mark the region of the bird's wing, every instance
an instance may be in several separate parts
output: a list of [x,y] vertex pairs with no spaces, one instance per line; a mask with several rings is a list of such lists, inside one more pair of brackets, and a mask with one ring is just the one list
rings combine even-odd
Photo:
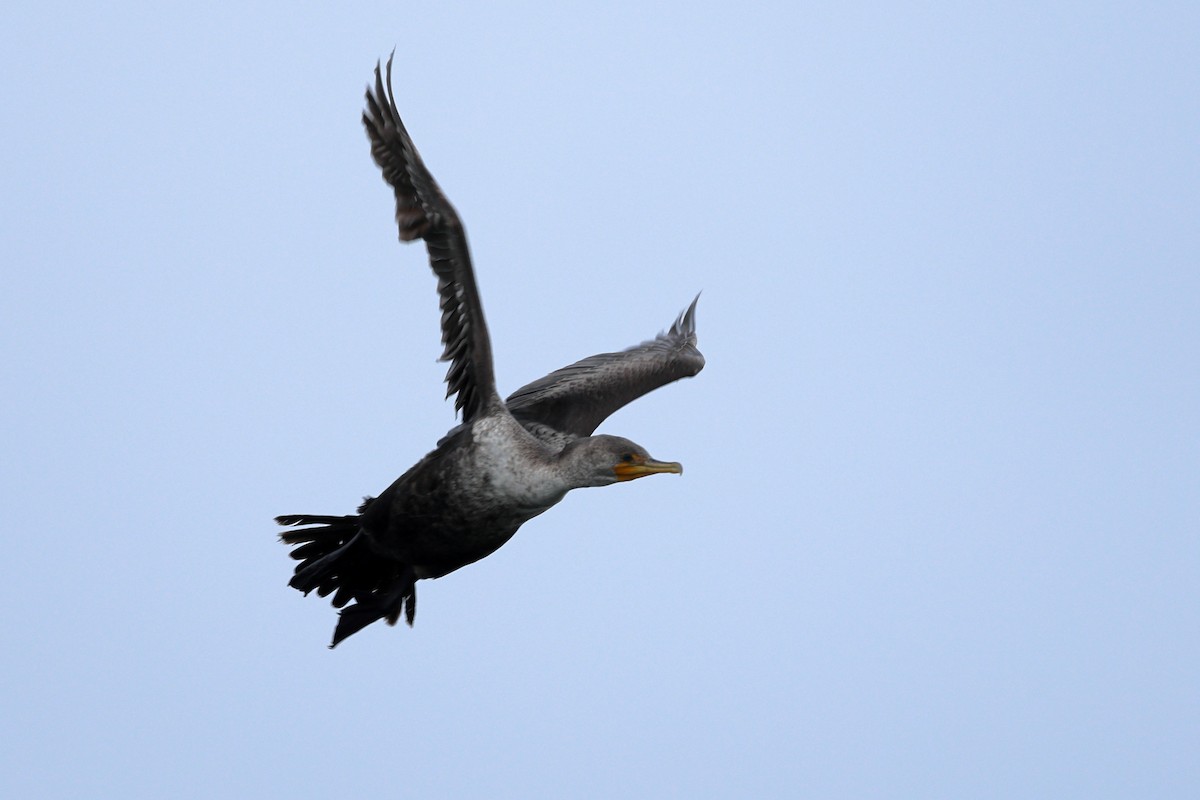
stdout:
[[455,406],[462,414],[463,422],[469,422],[482,412],[495,391],[491,346],[473,271],[464,228],[454,208],[445,197],[420,157],[398,113],[391,85],[392,57],[388,57],[386,86],[377,62],[374,87],[368,87],[363,122],[371,142],[371,153],[385,180],[394,189],[400,241],[425,240],[431,266],[437,277],[440,298],[443,351],[441,359],[451,363],[446,375],[447,395],[455,394]]
[[655,389],[682,378],[697,375],[706,362],[696,346],[695,314],[697,299],[679,316],[669,330],[646,342],[621,352],[594,355],[558,370],[517,390],[506,401],[509,410],[519,421],[544,425],[562,433],[577,436],[590,436],[603,420],[625,405]]

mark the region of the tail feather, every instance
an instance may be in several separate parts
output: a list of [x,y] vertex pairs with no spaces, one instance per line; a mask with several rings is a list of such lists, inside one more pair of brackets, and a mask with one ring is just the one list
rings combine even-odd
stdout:
[[[278,516],[274,519],[278,524],[286,526],[305,525],[334,525],[340,523],[357,523],[358,514],[338,516],[322,515],[286,515]],[[290,531],[280,535],[284,537],[291,537],[303,531]],[[305,539],[296,539],[300,541]]]
[[416,605],[415,580],[411,567],[406,567],[386,591],[379,592],[366,599],[360,598],[354,604],[341,609],[330,648],[336,647],[341,641],[377,620],[386,619],[387,625],[395,625],[403,611],[410,628],[413,623]]
[[334,516],[318,515],[286,515],[275,518],[279,524],[305,526],[281,534],[280,538],[285,544],[298,545],[289,554],[299,561],[289,585],[306,594],[314,591],[323,598],[333,593],[332,606],[341,609],[330,648],[375,621],[385,618],[389,625],[396,623],[403,612],[410,627],[415,617],[415,575],[411,566],[381,556],[371,550],[362,532],[359,515]]

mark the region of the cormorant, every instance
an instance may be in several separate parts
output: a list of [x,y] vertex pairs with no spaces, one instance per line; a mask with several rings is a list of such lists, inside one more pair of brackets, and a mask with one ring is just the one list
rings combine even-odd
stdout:
[[570,489],[611,484],[659,473],[682,473],[680,463],[657,461],[632,440],[592,433],[615,410],[662,385],[699,373],[705,360],[696,347],[695,299],[665,333],[628,350],[591,356],[528,384],[502,401],[495,387],[491,348],[462,223],[423,163],[399,116],[391,87],[392,58],[388,59],[386,89],[378,62],[373,90],[369,85],[363,119],[374,159],[395,195],[400,241],[424,240],[438,284],[447,386],[463,419],[430,452],[377,497],[365,499],[353,516],[288,515],[275,518],[280,525],[296,526],[279,537],[288,545],[299,545],[289,554],[300,562],[289,585],[305,593],[333,594],[332,604],[341,610],[330,647],[380,618],[395,625],[402,613],[411,626],[416,608],[415,581],[439,577],[489,555],[509,540],[523,523],[559,502]]

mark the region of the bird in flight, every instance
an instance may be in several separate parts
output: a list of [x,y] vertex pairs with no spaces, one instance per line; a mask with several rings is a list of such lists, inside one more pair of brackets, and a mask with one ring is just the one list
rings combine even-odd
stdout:
[[394,192],[400,241],[424,240],[437,282],[441,311],[442,360],[448,361],[447,397],[453,395],[462,422],[447,433],[430,452],[377,496],[365,498],[354,515],[283,515],[275,521],[290,528],[280,536],[298,563],[289,585],[306,594],[315,591],[341,609],[330,648],[378,619],[394,625],[403,614],[409,626],[415,617],[417,580],[442,576],[485,557],[507,542],[522,524],[558,503],[571,489],[607,485],[661,473],[683,473],[680,463],[654,460],[642,446],[621,437],[593,433],[613,412],[658,387],[699,373],[706,362],[696,346],[695,299],[663,334],[627,350],[590,356],[529,383],[502,401],[496,389],[490,340],[461,221],[421,159],[399,115],[393,95],[389,57],[385,79],[377,63],[373,88],[368,86],[363,120],[374,160]]

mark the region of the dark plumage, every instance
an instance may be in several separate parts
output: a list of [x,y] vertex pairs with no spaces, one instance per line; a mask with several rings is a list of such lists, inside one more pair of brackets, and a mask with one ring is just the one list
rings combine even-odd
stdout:
[[280,536],[299,563],[289,584],[304,593],[315,591],[341,610],[331,647],[379,618],[393,624],[403,615],[411,626],[416,608],[415,581],[446,574],[495,552],[526,521],[556,504],[570,489],[604,485],[658,473],[681,473],[680,464],[653,460],[641,446],[620,437],[593,434],[597,426],[617,409],[660,386],[699,373],[705,362],[696,347],[695,300],[667,332],[628,350],[591,356],[526,385],[502,402],[495,387],[490,343],[462,223],[422,161],[399,116],[392,92],[390,58],[386,84],[378,64],[363,119],[375,162],[394,191],[400,240],[424,239],[441,297],[443,360],[451,362],[445,381],[463,420],[434,449],[375,498],[366,498],[353,516],[292,515],[276,517],[278,524],[294,527]]

